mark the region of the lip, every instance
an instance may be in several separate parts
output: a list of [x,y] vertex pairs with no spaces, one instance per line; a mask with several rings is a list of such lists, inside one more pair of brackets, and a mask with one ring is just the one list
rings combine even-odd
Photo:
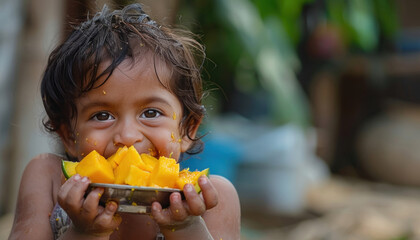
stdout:
[[114,201],[118,203],[118,207],[117,212],[133,213],[142,214],[150,214],[151,210],[151,206],[153,202],[157,201],[162,205],[162,209],[168,207],[170,203],[169,198],[170,194],[174,192],[179,192],[184,200],[185,197],[181,189],[167,188],[143,187],[125,185],[113,184],[91,183],[88,188],[86,194],[87,194],[95,188],[104,188],[104,191],[100,199],[100,205],[104,206],[109,201]]

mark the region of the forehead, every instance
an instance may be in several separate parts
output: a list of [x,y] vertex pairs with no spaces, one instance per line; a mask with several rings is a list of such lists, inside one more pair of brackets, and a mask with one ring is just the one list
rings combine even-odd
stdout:
[[[142,76],[155,79],[159,81],[167,90],[171,91],[170,86],[171,79],[174,77],[174,71],[173,67],[168,64],[155,54],[154,55],[151,51],[147,51],[140,55],[138,55],[132,58],[127,58],[115,67],[111,76],[117,74],[120,72],[124,74],[127,78],[136,79]],[[109,67],[112,61],[105,61],[99,65],[98,73],[101,73],[105,71],[105,69]],[[108,74],[105,75],[95,83],[94,88],[100,86],[105,81]]]
[[[137,60],[127,59],[115,68],[109,77],[105,76],[100,77],[92,89],[86,92],[76,100],[78,107],[82,107],[86,105],[90,105],[94,102],[103,103],[107,102],[107,105],[123,104],[136,102],[135,105],[141,102],[150,101],[158,99],[168,102],[179,102],[177,96],[170,90],[169,86],[171,81],[172,73],[171,69],[162,61],[157,58],[138,58]],[[99,67],[100,72],[105,70],[109,66],[110,62],[103,62]]]

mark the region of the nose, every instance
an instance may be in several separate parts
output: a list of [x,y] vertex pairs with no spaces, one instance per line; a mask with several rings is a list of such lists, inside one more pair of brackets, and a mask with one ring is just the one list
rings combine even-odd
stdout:
[[142,142],[144,137],[141,130],[137,127],[135,123],[128,121],[127,121],[120,123],[116,130],[116,132],[114,135],[113,141],[115,146],[119,147],[128,146],[134,145],[135,143]]

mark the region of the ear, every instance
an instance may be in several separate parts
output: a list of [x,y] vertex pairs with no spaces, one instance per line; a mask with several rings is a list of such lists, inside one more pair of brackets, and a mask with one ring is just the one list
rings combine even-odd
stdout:
[[62,125],[59,129],[58,134],[64,146],[66,152],[71,156],[77,157],[76,150],[76,140],[74,136],[70,130],[66,126]]
[[193,140],[190,140],[195,138],[200,125],[202,121],[202,119],[199,119],[194,125],[190,126],[187,133],[182,137],[181,144],[181,152],[185,152],[188,151],[191,146],[193,142]]

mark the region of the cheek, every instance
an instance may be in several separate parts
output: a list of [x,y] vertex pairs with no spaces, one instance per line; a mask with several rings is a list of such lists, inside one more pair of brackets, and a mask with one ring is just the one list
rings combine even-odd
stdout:
[[178,132],[176,132],[178,128],[168,128],[166,129],[154,129],[150,134],[148,138],[149,140],[159,153],[159,155],[165,156],[168,157],[170,156],[174,158],[178,159],[180,150],[180,136]]
[[77,150],[78,158],[82,158],[92,151],[95,150],[99,152],[97,153],[103,154],[108,145],[109,141],[107,141],[108,137],[104,134],[99,132],[89,132],[79,131],[77,136],[76,136],[78,144],[77,145]]

